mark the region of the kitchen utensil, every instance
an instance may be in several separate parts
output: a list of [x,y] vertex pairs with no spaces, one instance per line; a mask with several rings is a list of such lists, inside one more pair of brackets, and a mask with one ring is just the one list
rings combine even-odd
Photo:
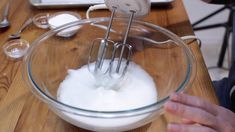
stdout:
[[10,25],[10,23],[8,19],[9,8],[10,2],[8,2],[4,9],[3,16],[3,18],[0,23],[0,29],[4,29],[9,27]]
[[21,39],[13,39],[15,40],[7,41],[3,46],[3,50],[5,54],[9,57],[13,59],[17,59],[23,57],[26,53],[29,47],[29,42],[25,40]]
[[[92,24],[93,23],[107,26],[111,18],[95,18],[91,19],[83,19],[76,22],[70,23],[54,29],[37,38],[31,45],[24,59],[23,72],[24,79],[33,93],[40,99],[46,103],[52,111],[53,111],[60,117],[70,123],[78,127],[94,131],[125,131],[139,127],[149,123],[164,113],[163,106],[169,99],[172,92],[181,92],[190,87],[196,72],[195,62],[192,54],[187,44],[186,44],[176,35],[166,29],[150,23],[141,21],[133,20],[128,37],[126,42],[132,46],[132,57],[131,62],[135,63],[150,75],[156,87],[158,93],[157,100],[150,104],[144,104],[143,106],[131,109],[113,111],[107,110],[95,110],[78,107],[67,102],[61,102],[58,98],[57,92],[58,94],[59,87],[68,74],[68,70],[78,69],[84,67],[87,63],[89,56],[90,47],[93,45],[93,41],[97,38],[103,38],[107,31]],[[125,33],[129,20],[125,18],[113,18],[112,30],[116,32],[109,32],[109,38],[116,42],[123,42],[123,32]],[[58,37],[57,34],[62,31],[75,26],[79,26],[81,27],[73,37],[68,38]],[[113,53],[113,48],[107,48],[106,54]],[[95,45],[93,51],[99,52],[99,45]],[[97,101],[97,97],[90,96],[93,100]],[[128,93],[133,94],[138,98],[138,95],[133,92]],[[131,81],[132,77],[127,83],[137,83]],[[96,61],[97,56],[94,56],[92,60]],[[120,88],[125,91],[125,86]],[[84,85],[84,90],[87,89]],[[89,82],[87,85],[91,85]]]
[[48,20],[50,16],[50,14],[48,13],[38,13],[40,14],[36,14],[33,18],[33,22],[36,27],[44,29],[48,29],[49,27]]
[[[132,46],[126,43],[128,35],[131,25],[134,14],[134,11],[131,15],[126,32],[122,43],[115,43],[111,40],[109,40],[109,35],[113,20],[116,9],[117,8],[113,8],[112,12],[106,33],[104,39],[95,39],[95,42],[94,40],[93,45],[90,51],[90,55],[89,57],[88,64],[89,70],[96,73],[97,72],[102,72],[105,74],[109,69],[109,73],[112,74],[113,68],[114,67],[116,69],[114,73],[117,74],[124,75],[128,66],[131,56],[131,54]],[[112,56],[110,60],[110,66],[105,70],[102,69],[102,65],[106,54],[107,48],[109,44],[112,46],[113,51]],[[94,44],[100,44],[99,49],[97,56],[95,67],[94,71],[92,71],[89,65],[91,61],[93,50]],[[120,73],[120,68],[123,58],[125,49],[127,49],[127,54],[128,54],[125,60],[126,60],[125,62],[126,64],[121,72]],[[116,54],[118,49],[120,49],[121,53],[120,51],[119,59],[117,65],[117,66],[113,66],[114,58],[115,60]],[[97,40],[101,42],[96,42]]]
[[[95,39],[95,41],[100,40],[99,50],[98,52],[94,70],[94,74],[101,73],[106,73],[108,72],[112,77],[112,74],[118,75],[121,77],[124,75],[128,67],[132,52],[132,47],[131,45],[126,43],[131,26],[134,15],[140,17],[146,16],[149,12],[150,8],[150,1],[148,0],[130,0],[126,1],[120,0],[119,1],[113,0],[105,0],[105,3],[112,13],[111,14],[110,21],[108,25],[107,31],[106,31],[104,39]],[[120,13],[125,15],[129,15],[129,19],[126,31],[125,30],[123,41],[121,42],[117,42],[113,45],[113,49],[112,56],[110,60],[110,66],[105,70],[102,69],[102,65],[105,58],[107,47],[109,43],[107,42],[112,42],[112,40],[109,40],[109,34],[112,26],[112,22],[115,14],[115,12]],[[117,65],[112,64],[117,56],[118,60],[118,61]],[[91,56],[93,52],[90,49],[90,56],[88,62],[89,65],[90,63],[90,59],[92,58]],[[122,69],[121,67],[121,63],[126,63],[123,67]],[[93,49],[93,45],[91,49]],[[116,54],[119,53],[119,55]],[[91,68],[88,69],[91,70]],[[95,44],[97,43],[92,43]],[[117,51],[119,50],[120,52]],[[127,52],[124,51],[126,50]],[[124,62],[122,61],[125,60]]]
[[15,32],[17,33],[12,34],[7,38],[12,39],[19,39],[21,37],[21,33],[33,22],[32,18],[29,18],[28,20],[24,22],[24,23],[19,30],[20,31]]

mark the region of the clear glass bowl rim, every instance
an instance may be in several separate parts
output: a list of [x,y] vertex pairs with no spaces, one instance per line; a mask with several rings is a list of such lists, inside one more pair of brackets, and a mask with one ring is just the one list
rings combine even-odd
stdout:
[[[84,19],[74,22],[72,22],[51,30],[45,33],[36,39],[31,45],[27,53],[24,58],[23,69],[23,77],[26,82],[30,88],[33,94],[35,95],[47,104],[65,112],[68,112],[77,115],[89,117],[100,118],[116,118],[133,116],[140,115],[148,113],[159,110],[162,108],[164,103],[169,100],[169,96],[157,101],[157,102],[146,106],[134,109],[127,110],[121,111],[100,111],[88,110],[75,107],[68,105],[58,101],[52,97],[41,90],[41,89],[36,83],[33,79],[30,69],[31,55],[37,45],[38,45],[43,41],[61,31],[70,27],[80,25],[96,23],[104,22],[108,22],[110,18],[106,17],[98,17],[96,18]],[[144,25],[160,31],[165,35],[176,42],[184,50],[186,58],[187,63],[187,67],[185,79],[176,90],[175,92],[177,93],[182,91],[185,87],[190,86],[193,81],[195,77],[196,70],[196,66],[194,63],[194,57],[190,50],[183,40],[181,40],[178,36],[166,29],[148,22],[136,20],[133,20],[134,23]],[[116,20],[126,20],[126,18],[113,18]]]

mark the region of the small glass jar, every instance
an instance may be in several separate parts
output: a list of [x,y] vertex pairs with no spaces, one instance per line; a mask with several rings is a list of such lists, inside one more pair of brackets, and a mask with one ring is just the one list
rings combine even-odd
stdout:
[[36,15],[33,17],[33,22],[36,27],[44,29],[48,29],[49,28],[48,19],[50,15],[49,13],[40,13]]
[[15,39],[17,40],[13,40],[9,41],[3,45],[3,49],[5,54],[9,57],[15,59],[21,58],[22,57],[26,54],[29,47],[29,42],[25,40],[21,39]]

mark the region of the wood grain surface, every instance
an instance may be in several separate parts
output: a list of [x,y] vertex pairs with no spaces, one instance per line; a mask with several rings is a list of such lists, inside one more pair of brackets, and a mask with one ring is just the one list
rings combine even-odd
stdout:
[[[60,11],[71,11],[78,12],[85,19],[85,8],[79,9],[80,8],[67,9],[39,10],[30,6],[28,0],[11,0],[9,21],[11,21],[11,26],[8,30],[0,32],[0,109],[0,132],[83,132],[88,131],[76,127],[64,121],[57,116],[50,110],[48,109],[47,105],[42,102],[31,93],[22,77],[22,66],[23,62],[22,59],[12,60],[6,57],[3,52],[2,47],[7,40],[8,36],[18,30],[25,20],[39,13],[50,13]],[[189,22],[188,17],[181,0],[177,0],[167,7],[153,7],[150,15],[145,18],[145,20],[163,27],[173,32],[179,36],[190,35],[194,34],[191,26]],[[190,42],[188,44],[195,57],[197,69],[196,77],[191,88],[187,89],[187,92],[193,95],[199,96],[213,103],[218,104],[210,78],[201,53],[197,43],[195,42]],[[165,132],[167,123],[179,120],[175,116],[165,113],[153,122],[140,128],[130,131],[133,132]],[[47,31],[31,25],[22,33],[22,37],[31,43],[39,36]],[[106,11],[98,11],[91,14],[92,17],[105,16],[110,14]],[[1,0],[0,7],[1,12],[8,0]]]

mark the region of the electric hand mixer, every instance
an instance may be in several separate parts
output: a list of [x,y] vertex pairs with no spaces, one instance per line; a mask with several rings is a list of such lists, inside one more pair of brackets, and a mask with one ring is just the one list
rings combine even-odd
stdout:
[[[89,66],[91,58],[91,54],[93,47],[95,44],[99,44],[99,48],[95,62],[95,66],[92,72],[96,74],[104,74],[109,73],[109,75],[113,76],[114,74],[119,76],[120,77],[124,75],[125,74],[131,58],[132,52],[132,46],[129,44],[127,44],[127,40],[129,32],[131,27],[132,21],[134,17],[141,17],[145,16],[149,13],[150,9],[150,0],[105,0],[105,3],[111,12],[111,14],[109,22],[105,36],[102,39],[98,38],[93,41],[93,45],[92,46],[88,63],[88,67]],[[120,13],[122,14],[129,15],[128,25],[127,26],[123,41],[121,43],[119,42],[115,42],[109,39],[109,34],[111,30],[112,24],[115,14],[116,13]],[[107,49],[107,48],[110,44],[113,48],[112,53],[112,55],[108,68],[104,70],[102,70],[104,60],[106,55]],[[127,51],[127,53],[125,57],[124,52]],[[121,68],[122,64],[123,62],[124,64],[123,68]],[[118,62],[114,64],[114,60]],[[121,53],[119,54],[117,56],[117,53]],[[91,71],[91,68],[88,69]],[[119,56],[116,58],[114,57]]]

